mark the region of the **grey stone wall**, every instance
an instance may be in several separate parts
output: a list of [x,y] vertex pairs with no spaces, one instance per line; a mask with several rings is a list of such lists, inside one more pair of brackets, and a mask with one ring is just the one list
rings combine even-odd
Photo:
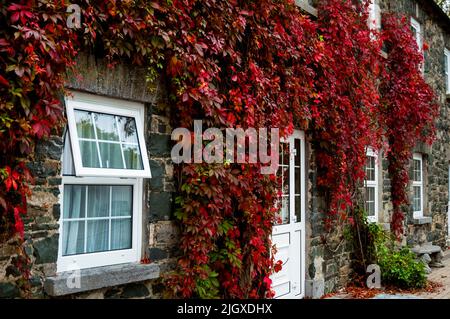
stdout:
[[[435,12],[429,1],[423,0],[379,0],[382,12],[395,12],[411,16],[421,23],[424,34],[424,41],[430,46],[425,55],[425,79],[435,91],[437,100],[440,106],[440,115],[436,122],[437,130],[436,140],[432,146],[417,145],[413,151],[422,153],[424,157],[425,183],[425,218],[421,220],[414,220],[411,206],[406,216],[404,243],[412,247],[430,242],[445,248],[447,233],[448,182],[449,184],[448,167],[450,163],[450,136],[449,127],[450,123],[449,102],[445,93],[444,52],[445,47],[450,48],[450,27],[441,16]],[[313,152],[309,146],[308,159],[308,166],[309,174],[307,182],[308,195],[306,233],[306,297],[318,298],[347,284],[351,271],[350,263],[351,249],[342,237],[342,231],[337,229],[330,234],[326,234],[322,225],[324,206],[324,201],[316,188],[316,171]],[[379,222],[388,230],[391,219],[392,206],[389,175],[387,171],[387,161],[383,156],[382,150],[379,166]]]
[[306,282],[305,293],[307,297],[314,298],[319,298],[324,295],[345,286],[348,282],[351,271],[351,248],[349,244],[345,239],[343,235],[343,227],[336,227],[332,232],[327,232],[324,227],[323,221],[325,217],[326,207],[324,198],[317,188],[317,169],[311,144],[307,142],[307,152],[306,156],[307,160],[308,175],[306,180],[307,190],[306,231]]
[[[436,139],[431,147],[423,145],[416,145],[414,151],[423,154],[424,158],[424,220],[414,220],[411,206],[406,214],[405,243],[411,246],[422,245],[426,243],[431,243],[445,247],[447,234],[447,227],[448,183],[449,179],[448,172],[450,161],[450,136],[449,132],[450,116],[448,110],[449,105],[446,97],[444,65],[444,49],[450,47],[450,26],[433,8],[429,1],[416,0],[381,0],[380,4],[383,11],[390,11],[411,16],[422,25],[423,41],[428,44],[429,48],[425,53],[424,77],[436,93],[436,99],[440,106],[438,118],[436,122]],[[392,206],[390,194],[390,182],[385,159],[382,166],[382,175],[383,185],[381,222],[389,223],[392,212]]]
[[[170,160],[170,125],[166,110],[166,96],[159,82],[146,84],[145,70],[120,63],[113,69],[108,68],[106,62],[91,55],[81,54],[77,62],[78,75],[68,75],[67,88],[74,90],[144,103],[146,107],[146,140],[152,174],[152,178],[145,181],[144,188],[144,212],[143,257],[149,258],[151,262],[158,265],[159,273],[164,273],[173,267],[178,253],[177,248],[178,229],[170,220],[172,212],[174,186],[173,177],[173,166]],[[30,259],[31,277],[29,281],[31,288],[31,294],[24,294],[21,288],[23,281],[16,265],[17,255],[17,238],[0,245],[0,298],[13,298],[18,297],[41,298],[49,297],[44,289],[45,280],[55,276],[58,251],[60,207],[59,202],[61,180],[61,156],[63,147],[62,128],[47,140],[37,145],[34,159],[30,160],[27,164],[36,179],[32,189],[32,194],[28,200],[28,214],[24,219],[25,225],[24,250]],[[64,298],[160,298],[163,290],[160,278],[143,281],[64,296]]]

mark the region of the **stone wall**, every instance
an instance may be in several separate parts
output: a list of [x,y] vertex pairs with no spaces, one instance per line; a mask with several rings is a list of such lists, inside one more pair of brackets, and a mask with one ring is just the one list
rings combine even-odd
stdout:
[[324,213],[326,209],[324,198],[317,188],[317,168],[315,164],[314,153],[310,143],[307,143],[307,170],[308,174],[306,182],[307,188],[306,233],[306,283],[305,291],[306,297],[315,298],[319,298],[324,295],[345,286],[348,282],[351,271],[351,248],[349,244],[345,239],[343,235],[343,228],[336,227],[334,231],[328,232],[324,229],[323,221],[325,217]]
[[[161,274],[171,269],[176,261],[178,231],[175,225],[170,221],[172,212],[174,187],[173,176],[173,166],[170,160],[170,137],[171,129],[166,110],[166,98],[159,82],[146,84],[145,70],[127,65],[121,64],[112,69],[108,68],[106,62],[93,56],[81,54],[76,65],[79,75],[70,75],[67,87],[74,90],[144,103],[146,108],[146,140],[152,174],[152,178],[144,182],[144,214],[143,249],[142,256],[150,259],[152,265],[158,265],[154,274]],[[36,148],[35,157],[27,164],[35,178],[35,184],[32,188],[32,194],[28,200],[28,214],[24,219],[25,227],[24,250],[30,259],[31,277],[29,281],[32,293],[26,296],[20,288],[23,280],[16,265],[17,255],[17,238],[0,245],[0,298],[28,297],[35,298],[49,297],[44,287],[47,280],[56,276],[56,263],[58,251],[60,207],[59,200],[61,180],[61,158],[63,146],[62,129],[47,140],[40,143]],[[74,294],[65,295],[64,298],[160,298],[163,290],[160,278],[140,282],[136,282]]]

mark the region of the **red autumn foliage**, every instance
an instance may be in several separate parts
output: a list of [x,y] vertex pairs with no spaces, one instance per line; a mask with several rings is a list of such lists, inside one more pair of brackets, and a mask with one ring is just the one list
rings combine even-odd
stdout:
[[402,205],[408,204],[407,185],[409,181],[408,169],[413,147],[420,142],[431,144],[434,138],[434,120],[438,115],[438,108],[433,91],[424,79],[421,69],[424,59],[409,28],[409,24],[407,18],[400,18],[394,15],[386,15],[383,23],[384,27],[383,37],[388,49],[388,56],[385,62],[385,71],[381,79],[380,87],[381,99],[379,109],[380,113],[378,119],[384,129],[384,135],[389,145],[386,156],[388,160],[388,169],[391,180],[391,193],[394,210],[392,218],[392,228],[399,237],[403,231],[403,224],[404,214],[402,210]]
[[370,31],[367,24],[368,19],[367,4],[356,5],[351,1],[326,0],[320,2],[318,25],[324,40],[324,50],[323,57],[317,71],[315,88],[317,92],[317,101],[310,104],[314,114],[311,129],[312,142],[315,146],[318,169],[318,184],[327,194],[329,208],[325,223],[326,228],[330,229],[333,224],[347,219],[347,214],[355,201],[354,195],[358,184],[364,178],[365,150],[368,146],[378,150],[381,146],[382,133],[376,117],[379,104],[379,93],[377,87],[377,81],[382,65],[380,58],[381,41],[377,31]]
[[[352,1],[328,0],[322,2],[318,21],[313,21],[302,14],[292,0],[258,0],[246,1],[234,0],[110,1],[75,1],[82,9],[82,26],[80,30],[67,28],[65,22],[66,5],[62,1],[0,0],[0,213],[2,230],[23,232],[22,215],[26,213],[26,199],[32,178],[23,162],[32,156],[35,143],[45,138],[64,122],[59,96],[63,89],[63,78],[67,70],[72,70],[77,50],[92,50],[106,57],[112,66],[124,60],[149,67],[149,79],[163,74],[167,80],[175,126],[191,127],[194,119],[203,118],[208,127],[280,127],[284,137],[295,127],[305,130],[312,139],[319,171],[318,184],[328,196],[327,226],[346,217],[354,202],[353,194],[357,184],[364,177],[365,149],[368,145],[378,149],[387,139],[395,213],[393,222],[396,230],[400,229],[401,205],[406,203],[407,162],[415,139],[433,131],[433,119],[436,115],[436,105],[431,103],[432,93],[416,69],[420,58],[409,30],[397,17],[390,17],[382,34],[370,34],[367,25],[367,6],[356,4]],[[178,167],[179,185],[176,216],[182,230],[180,248],[182,252],[177,272],[167,279],[174,296],[185,297],[263,298],[272,296],[270,275],[282,266],[273,259],[270,237],[275,216],[278,181],[274,176],[261,175],[259,165],[231,165],[189,164]],[[386,60],[379,55],[381,41],[386,41],[390,50]]]

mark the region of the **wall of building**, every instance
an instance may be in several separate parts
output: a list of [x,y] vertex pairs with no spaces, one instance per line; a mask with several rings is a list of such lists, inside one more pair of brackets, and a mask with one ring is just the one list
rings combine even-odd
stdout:
[[307,198],[306,223],[306,276],[305,291],[306,297],[313,298],[319,298],[325,294],[334,291],[338,288],[345,286],[349,279],[351,272],[351,248],[349,244],[343,236],[343,229],[338,227],[334,228],[332,232],[326,232],[323,222],[325,217],[326,207],[324,197],[317,188],[317,168],[315,163],[314,152],[312,148],[311,143],[307,143],[306,157],[307,159],[307,169],[308,175],[306,180]]
[[[160,82],[146,84],[145,70],[121,64],[112,69],[108,68],[106,62],[91,55],[80,55],[77,69],[81,77],[70,74],[68,88],[105,96],[130,100],[145,103],[147,116],[146,122],[147,146],[153,178],[146,181],[144,198],[145,218],[143,239],[144,255],[159,267],[160,275],[173,268],[177,254],[177,228],[171,220],[174,192],[173,166],[170,161],[170,124],[166,96]],[[412,246],[429,242],[444,246],[447,234],[448,168],[450,161],[449,104],[445,94],[443,59],[444,47],[450,48],[450,33],[438,22],[440,18],[431,13],[424,0],[417,3],[413,0],[379,0],[383,12],[390,11],[405,13],[414,16],[423,25],[425,41],[430,48],[426,55],[425,77],[435,90],[440,104],[440,117],[437,122],[437,139],[431,148],[418,144],[416,151],[423,152],[426,166],[426,217],[432,217],[430,222],[419,225],[412,217],[412,212],[408,212],[405,242]],[[59,201],[61,178],[61,158],[63,143],[62,132],[37,145],[35,158],[27,164],[37,180],[28,203],[29,207],[25,221],[25,242],[23,249],[31,260],[31,297],[37,298],[48,297],[44,289],[44,280],[55,275],[58,249],[60,208]],[[350,273],[351,251],[340,230],[325,236],[323,225],[324,200],[316,188],[316,171],[314,155],[311,145],[307,143],[307,162],[306,259],[306,297],[319,297],[347,284]],[[160,298],[163,288],[159,277],[146,281],[136,282],[63,296],[67,298]],[[13,239],[0,245],[0,298],[25,297],[21,291],[22,280],[17,264],[17,239]],[[389,179],[386,159],[380,162],[380,222],[388,226],[392,210]]]

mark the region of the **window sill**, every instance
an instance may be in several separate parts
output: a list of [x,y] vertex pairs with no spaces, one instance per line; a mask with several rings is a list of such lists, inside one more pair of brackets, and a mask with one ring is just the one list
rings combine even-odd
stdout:
[[129,264],[124,264],[109,266],[86,269],[80,270],[80,279],[78,287],[70,288],[68,284],[72,285],[76,284],[76,272],[62,272],[53,277],[46,278],[44,285],[45,292],[51,296],[61,296],[103,288],[158,278],[160,274],[160,269],[158,264],[143,264],[131,263]]
[[420,218],[415,218],[413,219],[413,223],[414,225],[418,225],[431,224],[432,222],[432,217],[418,217]]

